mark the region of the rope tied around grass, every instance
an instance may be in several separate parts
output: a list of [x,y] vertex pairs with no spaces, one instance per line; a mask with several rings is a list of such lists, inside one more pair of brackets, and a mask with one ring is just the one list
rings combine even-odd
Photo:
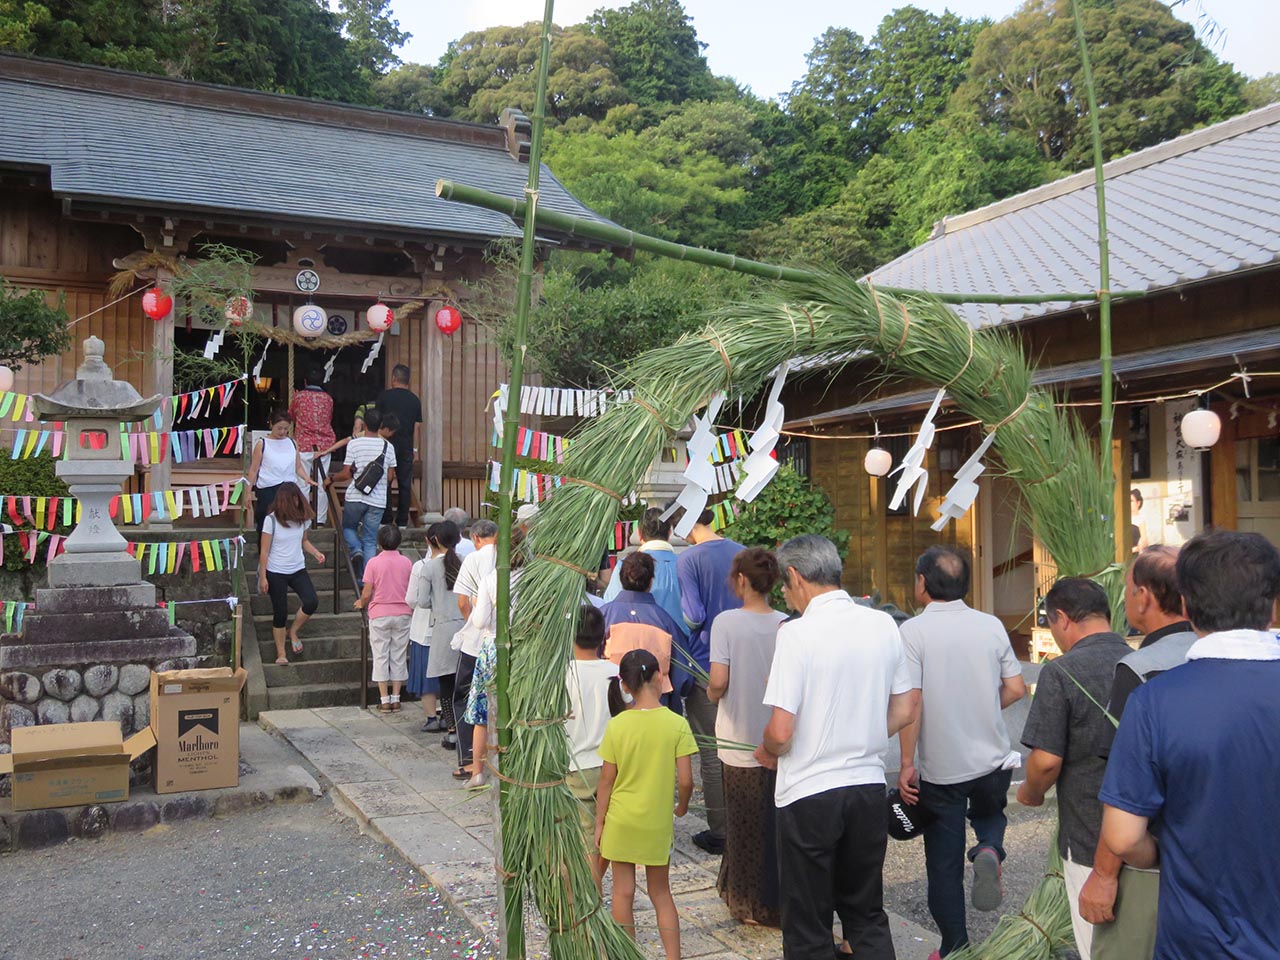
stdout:
[[[794,355],[798,348],[798,333],[795,319],[791,312],[791,307],[784,304],[782,308],[792,328],[793,341],[791,352]],[[805,316],[809,324],[811,340],[816,340],[816,327],[812,315],[808,310],[801,306],[797,306],[796,309],[800,310]]]
[[1021,414],[1027,406],[1033,395],[1029,392],[1022,402],[1008,415],[996,424],[988,429],[987,433],[995,433],[1001,428],[1009,424]]
[[1017,916],[1024,920],[1037,930],[1046,940],[1052,946],[1053,942],[1053,938],[1034,920],[1024,911],[1019,911]]
[[906,343],[909,335],[910,325],[910,315],[905,304],[899,302],[899,308],[902,315],[903,322],[901,340],[887,356],[885,362],[892,363],[896,358],[898,354]]
[[1029,479],[1021,481],[1027,486],[1035,486],[1053,479],[1060,475],[1073,465],[1074,459],[1074,453],[1072,449],[1068,448],[1066,460],[1055,470],[1048,475],[1033,479]]
[[720,336],[714,329],[710,329],[708,333],[699,335],[697,339],[704,340],[716,348],[726,368],[726,376],[728,381],[732,381],[732,365],[727,352],[721,341]]
[[623,495],[617,493],[603,486],[582,478],[570,476],[563,477],[563,483],[572,483],[585,486],[607,495],[620,503],[624,500]]
[[946,391],[957,382],[967,370],[973,360],[974,354],[974,334],[973,327],[966,322],[965,325],[969,337],[968,346],[968,353],[965,361],[958,372],[941,388]]
[[585,577],[591,576],[592,572],[571,562],[555,556],[547,554],[536,554],[535,559],[545,560],[549,562],[569,569]]
[[524,782],[503,775],[486,756],[483,765],[499,780],[510,785],[527,789],[546,789],[564,785],[567,780],[563,777],[553,781],[539,782]]
[[669,434],[673,434],[677,432],[678,428],[668,424],[655,407],[646,402],[634,393],[630,402],[638,405],[652,416]]

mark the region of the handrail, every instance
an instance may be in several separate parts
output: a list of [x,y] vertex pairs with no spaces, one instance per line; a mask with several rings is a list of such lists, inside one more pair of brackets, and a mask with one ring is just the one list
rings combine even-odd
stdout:
[[[334,521],[334,541],[333,564],[334,574],[333,587],[335,616],[340,613],[340,583],[338,559],[340,553],[354,593],[358,598],[360,591],[352,557],[346,544],[341,525],[342,509],[321,458],[317,456],[312,463],[312,478],[317,484],[317,490],[323,490],[328,499],[329,515]],[[360,692],[362,709],[368,708],[369,664],[368,618],[366,611],[361,609],[361,681]]]

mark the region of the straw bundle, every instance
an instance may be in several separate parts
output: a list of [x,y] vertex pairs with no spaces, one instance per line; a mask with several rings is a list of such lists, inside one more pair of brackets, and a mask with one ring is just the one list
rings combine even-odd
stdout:
[[[1049,394],[1031,387],[1032,371],[1015,340],[996,330],[975,332],[940,302],[927,298],[896,299],[837,273],[814,273],[808,280],[779,288],[770,299],[725,310],[701,332],[643,354],[630,365],[618,386],[632,389],[636,398],[586,425],[566,455],[564,473],[571,479],[544,507],[532,535],[532,558],[522,577],[511,642],[511,740],[501,759],[507,787],[502,871],[528,885],[551,932],[551,956],[568,960],[640,957],[602,908],[587,868],[585,839],[576,825],[575,801],[563,783],[569,755],[562,724],[568,706],[564,678],[586,571],[596,564],[622,495],[632,489],[673,433],[718,390],[752,396],[781,363],[796,356],[863,349],[879,357],[888,371],[945,386],[959,408],[996,431],[996,450],[1029,503],[1031,524],[1065,574],[1096,576],[1116,585],[1111,531],[1106,516],[1111,500],[1090,441],[1073,415],[1056,409]],[[1060,920],[1056,894],[1046,890],[1042,906]]]

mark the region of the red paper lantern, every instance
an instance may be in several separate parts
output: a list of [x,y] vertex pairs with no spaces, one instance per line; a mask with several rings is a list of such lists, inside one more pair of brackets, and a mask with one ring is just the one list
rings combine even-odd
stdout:
[[394,313],[385,303],[377,302],[366,311],[366,322],[370,329],[376,332],[384,332],[390,329],[394,322]]
[[161,287],[154,287],[144,293],[142,297],[142,309],[147,316],[156,321],[160,321],[171,313],[173,305],[173,300]]
[[439,307],[435,315],[435,322],[440,331],[447,335],[452,335],[462,327],[462,316],[458,309],[448,305]]

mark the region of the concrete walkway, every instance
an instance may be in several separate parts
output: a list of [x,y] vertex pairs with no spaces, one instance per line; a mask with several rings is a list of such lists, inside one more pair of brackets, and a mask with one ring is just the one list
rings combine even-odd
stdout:
[[[423,716],[413,703],[397,714],[383,715],[348,707],[263,712],[258,719],[262,726],[289,741],[323,777],[336,805],[357,819],[364,828],[391,845],[428,877],[481,933],[496,943],[498,935],[498,890],[493,858],[492,790],[472,795],[450,776],[455,766],[455,752],[440,747],[441,735],[418,732]],[[688,958],[774,960],[782,956],[781,937],[777,930],[742,925],[733,920],[714,889],[719,861],[694,847],[690,836],[706,827],[704,821],[692,814],[678,821],[670,878],[681,919],[682,955]],[[936,944],[936,934],[900,916],[889,913],[899,960],[925,960]],[[652,906],[640,890],[635,905],[640,944],[648,956],[662,958]],[[528,957],[546,957],[545,930],[530,916]]]

